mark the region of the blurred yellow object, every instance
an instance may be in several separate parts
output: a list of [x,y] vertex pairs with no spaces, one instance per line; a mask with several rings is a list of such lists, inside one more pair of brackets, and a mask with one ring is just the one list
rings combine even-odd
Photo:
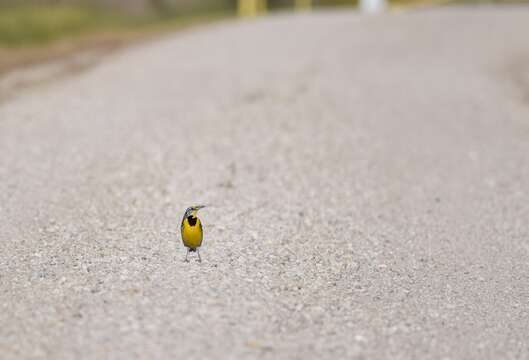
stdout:
[[239,16],[244,17],[254,17],[261,13],[265,13],[267,10],[267,0],[238,0],[238,12]]
[[295,0],[295,9],[298,10],[310,10],[312,7],[312,0]]
[[262,13],[266,13],[267,11],[267,0],[258,0],[258,12]]

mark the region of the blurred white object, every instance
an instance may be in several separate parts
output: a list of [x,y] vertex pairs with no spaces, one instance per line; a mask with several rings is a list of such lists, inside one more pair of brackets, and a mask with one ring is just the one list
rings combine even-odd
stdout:
[[386,0],[360,0],[359,5],[361,12],[366,13],[376,13],[384,11],[387,7],[387,3]]

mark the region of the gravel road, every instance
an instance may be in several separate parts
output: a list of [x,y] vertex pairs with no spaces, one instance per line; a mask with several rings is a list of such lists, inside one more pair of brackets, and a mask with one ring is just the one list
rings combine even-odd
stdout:
[[[348,11],[274,15],[250,21],[230,21],[180,33],[122,51],[82,73],[28,90],[0,104],[0,359],[529,359],[529,7],[448,7],[367,17]],[[179,224],[185,207],[198,203],[210,205],[200,212],[206,230],[201,262],[182,263],[185,253],[179,237]]]

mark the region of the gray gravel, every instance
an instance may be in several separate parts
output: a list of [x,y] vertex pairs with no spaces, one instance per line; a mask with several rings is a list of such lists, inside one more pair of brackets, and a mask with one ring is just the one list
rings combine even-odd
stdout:
[[[276,15],[252,21],[234,21],[176,34],[152,43],[125,50],[86,72],[22,93],[0,104],[0,359],[48,358],[53,359],[237,359],[529,359],[529,8],[460,7],[369,16],[346,12]],[[196,202],[211,205],[201,213],[206,233],[201,262],[182,263],[185,253],[179,238],[179,221],[186,207]]]

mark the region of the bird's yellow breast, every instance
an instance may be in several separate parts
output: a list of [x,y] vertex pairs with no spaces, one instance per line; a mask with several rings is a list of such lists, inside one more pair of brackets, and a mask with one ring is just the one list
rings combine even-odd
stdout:
[[191,225],[187,218],[184,218],[182,222],[181,229],[181,233],[183,242],[185,246],[189,248],[194,249],[201,246],[203,235],[202,226],[200,221],[197,217],[195,225]]

